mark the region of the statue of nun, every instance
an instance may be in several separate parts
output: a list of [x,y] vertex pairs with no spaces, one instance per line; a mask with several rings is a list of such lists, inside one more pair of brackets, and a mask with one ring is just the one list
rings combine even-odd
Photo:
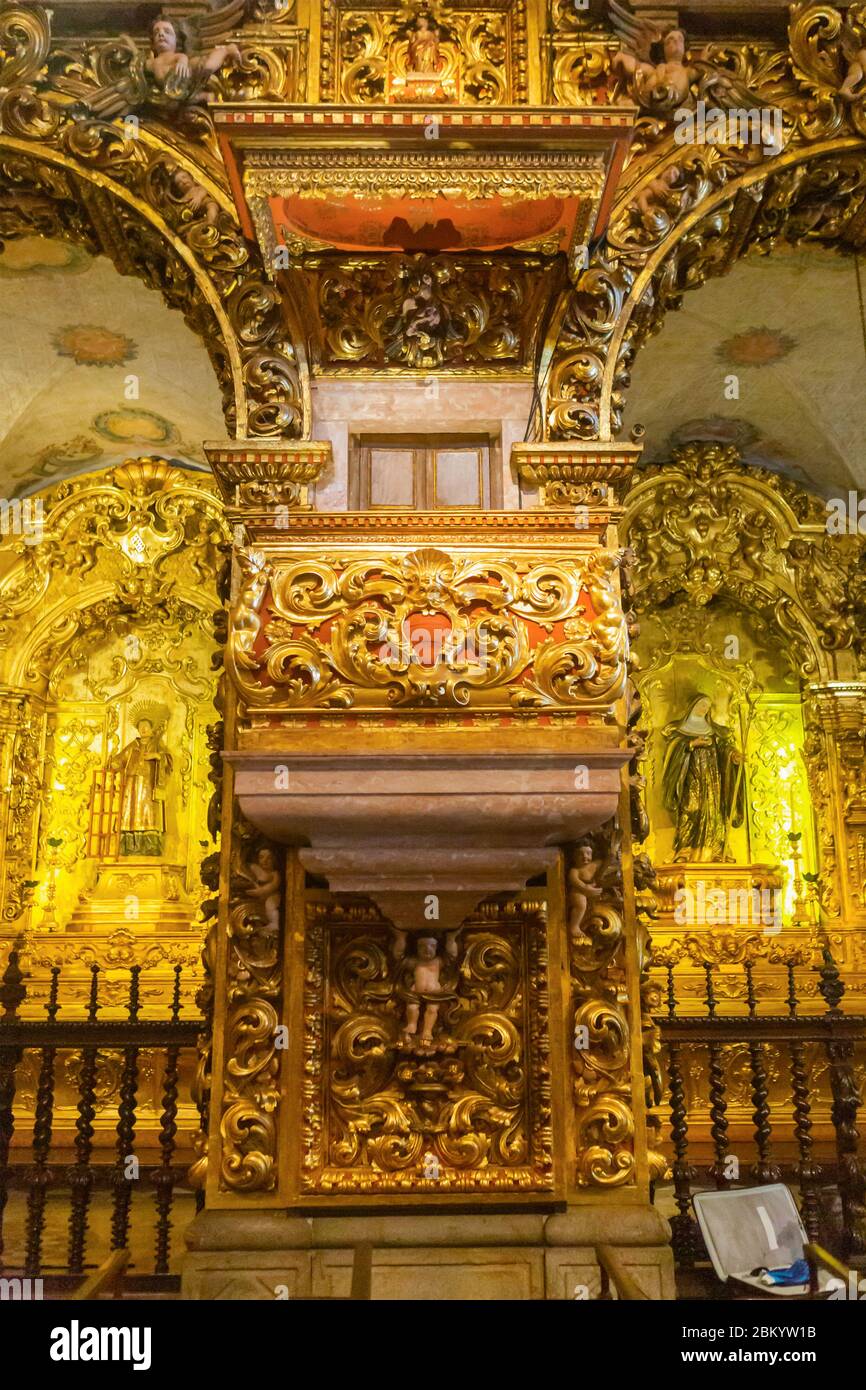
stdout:
[[693,701],[685,717],[666,726],[664,732],[667,748],[663,765],[662,790],[664,805],[675,820],[674,859],[679,862],[726,862],[732,859],[727,846],[729,827],[738,827],[743,822],[745,793],[742,755],[736,750],[729,730],[710,719],[711,699],[701,695]]

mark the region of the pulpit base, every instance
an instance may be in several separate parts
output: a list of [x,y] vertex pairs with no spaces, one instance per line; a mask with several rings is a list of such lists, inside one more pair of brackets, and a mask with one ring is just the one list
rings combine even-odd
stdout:
[[599,1297],[601,1279],[594,1248],[603,1243],[615,1247],[629,1273],[652,1300],[673,1300],[675,1293],[669,1224],[652,1206],[609,1202],[574,1206],[557,1213],[300,1216],[294,1212],[206,1211],[195,1218],[186,1234],[188,1250],[183,1267],[182,1296],[189,1300],[245,1300],[349,1297],[354,1246],[367,1241],[373,1246],[372,1293],[373,1300],[567,1300]]

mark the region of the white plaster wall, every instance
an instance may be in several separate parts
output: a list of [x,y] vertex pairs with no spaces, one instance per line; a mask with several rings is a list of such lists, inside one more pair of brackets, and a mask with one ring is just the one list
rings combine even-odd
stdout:
[[503,501],[505,509],[520,509],[519,487],[510,467],[511,444],[524,438],[531,407],[532,383],[459,381],[430,376],[425,378],[366,381],[321,379],[313,384],[313,439],[332,441],[334,465],[318,486],[316,500],[317,510],[347,510],[348,497],[348,458],[350,434],[361,432],[407,433],[415,431],[470,432],[489,430],[500,435],[503,485]]

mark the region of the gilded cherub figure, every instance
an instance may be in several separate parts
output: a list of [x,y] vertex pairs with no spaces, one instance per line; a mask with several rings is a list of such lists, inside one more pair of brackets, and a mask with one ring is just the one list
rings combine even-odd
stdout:
[[261,846],[249,861],[245,861],[240,879],[244,899],[253,905],[257,915],[261,914],[265,929],[275,934],[280,931],[281,877],[276,855],[269,846]]
[[404,1042],[410,1042],[417,1038],[419,1043],[426,1046],[432,1044],[434,1031],[442,1003],[456,996],[450,982],[454,977],[453,967],[458,955],[457,931],[445,932],[444,953],[439,955],[439,940],[436,935],[423,933],[417,934],[414,954],[406,955],[407,933],[396,929],[392,945],[392,954],[399,967],[400,977],[398,992],[405,1001],[405,1022],[402,1033]]
[[623,43],[625,49],[613,57],[612,68],[623,73],[631,95],[641,106],[673,108],[683,105],[689,98],[691,84],[698,74],[697,68],[689,61],[685,31],[677,26],[665,31],[656,24],[636,16],[617,0],[609,0],[609,16]]
[[250,0],[228,0],[205,15],[194,15],[175,21],[163,13],[152,21],[149,34],[150,56],[144,57],[137,42],[127,34],[104,43],[94,66],[104,84],[97,87],[77,76],[74,70],[52,75],[52,87],[72,98],[92,115],[105,120],[124,117],[152,105],[174,111],[186,105],[207,103],[207,86],[221,67],[238,65],[243,59],[237,43],[223,41],[244,22]]
[[187,30],[180,33],[174,22],[163,14],[152,22],[150,33],[151,57],[145,61],[145,69],[158,88],[170,97],[185,101],[198,97],[212,77],[226,64],[235,65],[241,62],[241,49],[234,43],[218,44],[199,53],[186,53],[187,45],[193,46],[195,39],[206,44],[211,35],[222,35],[234,22],[241,23],[247,0],[230,0],[229,4],[222,6],[198,26],[198,32]]
[[203,222],[210,227],[216,226],[219,213],[219,205],[210,193],[184,168],[175,167],[169,172],[168,185],[169,195],[172,201],[181,208],[188,210],[192,221]]
[[602,884],[596,883],[596,879],[603,867],[603,860],[595,858],[592,844],[586,841],[576,845],[574,865],[568,869],[567,880],[568,928],[572,941],[578,942],[585,934],[582,928],[591,905],[600,899],[604,890]]
[[708,99],[723,107],[751,105],[751,95],[733,74],[710,60],[711,48],[704,48],[698,57],[690,53],[685,31],[679,25],[665,29],[657,23],[635,15],[622,0],[608,0],[608,14],[612,26],[620,36],[622,49],[612,60],[613,71],[623,74],[629,96],[642,108],[658,116],[668,117],[681,108],[694,106],[698,98]]

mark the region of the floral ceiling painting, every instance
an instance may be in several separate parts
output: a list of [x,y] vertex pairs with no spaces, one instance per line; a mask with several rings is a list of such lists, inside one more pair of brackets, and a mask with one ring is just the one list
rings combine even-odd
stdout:
[[204,346],[183,321],[137,279],[119,276],[106,259],[91,257],[77,248],[47,239],[23,238],[7,242],[0,256],[5,335],[8,349],[0,361],[0,495],[21,496],[60,478],[118,462],[131,453],[152,452],[202,467],[201,439],[221,437],[225,429],[218,386]]
[[737,264],[728,275],[706,282],[699,295],[687,296],[679,313],[669,316],[657,338],[637,354],[625,426],[642,423],[647,428],[646,461],[655,461],[687,438],[737,444],[747,462],[787,474],[822,497],[866,485],[866,464],[861,443],[866,434],[866,337],[859,307],[858,268],[854,259],[812,246],[805,250],[776,249],[772,257],[751,257]]

